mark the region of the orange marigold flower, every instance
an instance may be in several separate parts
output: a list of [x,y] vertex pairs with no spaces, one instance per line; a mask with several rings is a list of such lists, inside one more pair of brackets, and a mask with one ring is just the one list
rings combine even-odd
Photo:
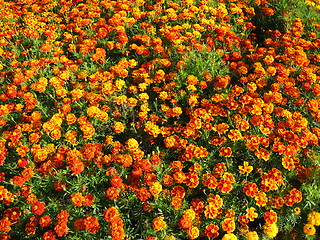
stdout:
[[305,224],[303,228],[304,233],[310,236],[315,235],[316,231],[316,229],[313,225],[308,223],[309,224]]
[[289,171],[295,168],[295,162],[293,157],[291,156],[287,157],[289,156],[286,156],[282,158],[282,165],[284,168],[289,170]]
[[113,228],[111,228],[110,232],[110,236],[114,239],[124,240],[126,235],[125,234],[124,230],[122,226],[116,226]]
[[223,179],[222,178],[218,184],[217,188],[220,192],[225,193],[229,193],[233,188],[231,181]]
[[125,127],[123,123],[121,122],[115,122],[113,126],[112,125],[113,130],[117,133],[122,133],[124,131]]
[[227,139],[227,138],[223,136],[222,137],[218,136],[214,136],[211,140],[211,144],[215,146],[221,145],[228,140]]
[[167,225],[165,221],[164,222],[164,217],[158,217],[154,219],[153,218],[152,225],[156,232],[157,231],[161,231],[167,227]]
[[72,201],[74,206],[82,207],[81,206],[83,205],[84,197],[82,194],[83,193],[78,192],[76,193],[71,194],[71,201]]
[[58,236],[59,237],[61,237],[68,234],[69,230],[68,226],[67,226],[66,222],[59,222],[58,220],[58,222],[54,228],[54,230]]
[[163,179],[163,185],[167,187],[171,186],[174,182],[174,180],[171,175],[165,174],[162,179]]
[[210,189],[215,189],[217,187],[218,183],[217,179],[210,173],[207,173],[203,175],[203,179],[202,184]]
[[45,210],[45,204],[41,202],[38,201],[34,203],[31,207],[32,212],[37,215],[41,215]]
[[42,237],[42,240],[56,240],[56,236],[54,232],[51,230],[49,230],[45,232]]
[[198,81],[198,78],[196,76],[192,75],[188,75],[187,78],[187,84],[190,85],[196,85]]
[[222,222],[221,226],[224,231],[228,232],[232,232],[234,231],[236,226],[235,227],[235,222],[233,218],[227,218]]
[[215,167],[213,171],[214,176],[218,178],[222,176],[227,169],[226,165],[224,164],[226,163],[217,163],[215,166]]
[[111,207],[109,208],[105,210],[104,209],[104,214],[103,216],[106,221],[110,223],[111,222],[115,220],[115,219],[119,217],[119,210],[118,212],[117,208],[113,207]]
[[183,202],[181,201],[183,201],[182,198],[181,198],[177,196],[174,197],[173,196],[170,202],[170,205],[176,210],[177,210],[181,207]]
[[225,123],[221,123],[221,124],[214,125],[214,130],[216,130],[219,134],[223,134],[224,133],[229,129],[229,125]]
[[136,189],[136,192],[137,196],[140,200],[141,201],[146,201],[151,195],[151,193],[147,190],[149,189],[145,187],[141,187],[143,188]]
[[96,233],[100,228],[99,222],[98,221],[96,217],[91,216],[87,216],[84,220],[83,222],[84,224],[85,230],[89,231],[92,234]]
[[52,221],[49,215],[46,215],[42,216],[39,220],[39,225],[42,227],[46,227],[51,226],[49,225],[53,222]]
[[184,183],[187,177],[185,173],[181,171],[177,171],[179,172],[175,172],[173,175],[173,179],[177,182],[175,183]]
[[10,224],[11,226],[11,222],[10,222],[8,217],[4,217],[6,218],[2,218],[0,221],[0,231],[5,232],[9,232],[11,229]]
[[182,229],[186,230],[190,228],[191,226],[192,228],[192,220],[194,219],[187,217],[183,217],[179,220],[178,224],[180,229]]
[[110,200],[114,200],[119,198],[120,190],[114,187],[109,187],[106,191],[106,198],[107,196]]

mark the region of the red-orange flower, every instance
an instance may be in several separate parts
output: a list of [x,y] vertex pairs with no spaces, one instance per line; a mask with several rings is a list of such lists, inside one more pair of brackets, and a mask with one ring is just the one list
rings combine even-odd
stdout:
[[41,202],[38,201],[34,203],[31,207],[32,212],[37,215],[41,215],[45,210],[45,204]]
[[211,238],[215,238],[219,236],[219,231],[218,233],[219,228],[218,226],[213,224],[208,224],[210,225],[207,225],[205,229],[205,233],[207,236],[207,237]]
[[220,152],[221,155],[225,157],[230,157],[232,154],[232,149],[229,147],[222,147],[219,152]]

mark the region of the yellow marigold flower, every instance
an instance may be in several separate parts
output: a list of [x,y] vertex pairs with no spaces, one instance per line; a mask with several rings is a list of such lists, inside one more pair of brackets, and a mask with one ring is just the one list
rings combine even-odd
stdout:
[[187,231],[188,237],[191,239],[195,239],[199,237],[199,233],[200,233],[199,229],[195,226],[190,227]]
[[232,233],[228,233],[224,235],[222,239],[223,240],[237,240],[238,239],[237,236]]
[[295,207],[297,208],[294,208],[294,212],[297,216],[298,215],[301,213],[301,209],[299,207]]
[[233,129],[231,129],[228,133],[228,137],[229,137],[231,141],[237,141],[243,139],[243,137],[240,131]]
[[154,182],[149,188],[150,193],[156,198],[158,198],[159,193],[162,191],[162,185],[158,182]]
[[192,209],[188,209],[184,211],[183,216],[184,218],[188,218],[192,220],[194,220],[196,218],[196,214],[194,210]]
[[314,235],[316,233],[316,229],[313,225],[308,223],[308,224],[305,225],[303,229],[304,233],[308,235]]
[[248,174],[252,172],[253,168],[253,167],[248,165],[250,164],[246,161],[244,161],[243,166],[239,166],[239,170],[240,174],[246,174],[246,173]]
[[119,133],[123,132],[125,127],[123,123],[119,122],[115,122],[113,126],[112,125],[113,130],[117,133]]
[[146,93],[140,93],[138,97],[139,101],[148,101],[149,99],[149,95]]
[[276,224],[265,224],[264,227],[264,231],[263,229],[264,234],[270,238],[272,238],[276,237],[276,236],[278,233],[278,228]]
[[139,147],[139,143],[137,142],[138,141],[132,138],[131,138],[127,140],[126,143],[126,147],[130,150],[134,150],[138,148]]
[[173,117],[174,116],[178,116],[182,114],[182,109],[179,107],[176,107],[172,108],[172,111],[171,116]]
[[308,223],[313,225],[316,226],[320,226],[320,213],[315,211],[313,211],[309,213],[307,219]]
[[196,76],[192,75],[188,75],[187,78],[187,84],[189,85],[193,85],[197,84],[198,80],[198,78]]
[[90,117],[97,117],[99,114],[101,110],[97,107],[95,106],[89,106],[91,107],[87,108],[87,115]]
[[172,235],[171,235],[167,237],[166,236],[165,240],[176,240],[176,238]]
[[259,240],[259,237],[256,231],[251,231],[249,232],[248,232],[247,236],[247,240]]
[[256,209],[252,207],[251,207],[245,211],[247,211],[246,217],[251,221],[255,221],[253,220],[258,217],[258,213],[256,213]]

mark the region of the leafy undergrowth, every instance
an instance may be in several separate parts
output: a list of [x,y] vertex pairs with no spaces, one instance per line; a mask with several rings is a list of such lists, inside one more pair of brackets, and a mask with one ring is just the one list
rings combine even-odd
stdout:
[[73,239],[154,240],[221,239],[225,240],[246,239],[319,239],[320,213],[319,147],[320,129],[320,63],[319,1],[279,0],[180,0],[137,0],[133,1],[85,0],[28,0],[0,1],[0,239]]

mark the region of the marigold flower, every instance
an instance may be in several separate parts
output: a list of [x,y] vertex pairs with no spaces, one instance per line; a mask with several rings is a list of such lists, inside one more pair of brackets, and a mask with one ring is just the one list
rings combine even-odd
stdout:
[[320,226],[320,213],[315,211],[313,211],[309,213],[307,217],[307,219],[308,223],[313,225],[316,226]]
[[235,227],[235,222],[233,218],[227,218],[222,222],[221,226],[224,231],[228,232],[232,232],[234,231],[236,226]]
[[243,188],[243,192],[248,196],[253,197],[258,194],[258,188],[256,184],[251,182],[249,183]]
[[126,146],[129,150],[133,150],[138,148],[139,147],[139,143],[137,142],[138,141],[132,138],[128,139],[126,142]]
[[239,170],[240,174],[248,174],[252,172],[253,168],[253,167],[248,165],[250,164],[246,161],[244,161],[243,164],[243,166],[239,166]]
[[177,210],[182,206],[183,200],[183,199],[177,196],[173,197],[172,197],[170,202],[170,206],[171,206],[176,210]]
[[256,203],[256,205],[259,206],[265,206],[267,203],[268,199],[266,193],[262,191],[259,191],[255,197],[254,196]]
[[228,137],[229,137],[231,141],[237,141],[243,139],[243,137],[241,133],[242,132],[240,132],[237,130],[232,129],[232,131],[231,129],[228,133]]
[[246,213],[246,217],[251,221],[255,221],[253,220],[258,217],[258,213],[256,213],[256,209],[252,207],[248,208],[250,209],[246,209],[247,215]]
[[41,202],[38,201],[34,203],[31,207],[32,212],[37,215],[41,215],[45,210],[45,204]]
[[158,217],[154,219],[153,218],[152,225],[155,231],[161,231],[167,227],[167,225],[165,221],[164,222],[164,217]]
[[109,187],[106,191],[106,198],[107,196],[110,200],[114,200],[119,198],[120,190],[114,187]]
[[46,215],[42,216],[39,220],[39,225],[42,227],[46,227],[51,226],[49,225],[53,222],[52,221],[49,215]]
[[113,126],[112,125],[113,130],[117,133],[122,133],[124,131],[125,127],[123,123],[121,122],[115,122]]
[[195,226],[191,226],[191,227],[187,229],[187,234],[190,239],[194,239],[198,238],[200,233],[199,229]]
[[136,190],[137,197],[141,200],[139,201],[146,201],[151,195],[151,194],[146,187],[143,187]]
[[219,236],[219,231],[218,233],[219,228],[218,226],[213,224],[208,224],[210,225],[207,225],[205,229],[205,233],[207,236],[207,237],[211,238],[215,238]]
[[59,222],[58,220],[58,222],[54,228],[54,230],[59,238],[60,237],[61,237],[68,234],[69,230],[68,226],[67,226],[66,222]]
[[110,232],[110,236],[114,238],[112,239],[117,239],[124,240],[126,235],[125,234],[124,230],[122,226],[116,226],[112,228],[111,228]]
[[267,224],[275,224],[277,221],[277,213],[275,211],[271,210],[267,212],[265,212],[264,216],[264,220],[265,220]]
[[54,232],[51,230],[49,230],[45,232],[42,237],[42,240],[56,240],[56,236]]
[[82,194],[83,193],[76,192],[78,193],[75,193],[71,194],[71,201],[72,201],[74,206],[76,206],[81,207],[83,204],[84,198]]
[[84,220],[83,222],[85,229],[86,230],[90,232],[92,234],[96,233],[100,228],[100,226],[97,218],[92,216],[87,216]]
[[310,236],[315,235],[316,231],[316,229],[312,224],[308,223],[309,224],[305,224],[303,228],[304,233]]
[[0,221],[0,231],[5,232],[9,232],[11,229],[10,224],[11,226],[11,222],[10,222],[8,217],[4,217],[6,218],[2,218]]
[[231,157],[232,153],[232,149],[229,147],[222,147],[219,152],[220,152],[221,155],[225,157]]
[[247,240],[259,240],[259,237],[256,231],[249,231],[247,235]]
[[203,179],[202,184],[210,189],[212,189],[216,188],[218,184],[218,180],[210,173],[207,173],[203,175]]
[[113,207],[111,207],[109,208],[105,210],[104,209],[104,214],[103,216],[106,221],[110,223],[111,222],[115,219],[119,217],[119,210],[118,212],[117,208]]
[[270,238],[272,238],[276,237],[276,236],[278,233],[278,228],[276,224],[268,224],[266,223],[263,228],[264,228],[263,233],[264,231],[264,234]]
[[213,219],[215,219],[218,215],[220,213],[219,208],[218,208],[215,206],[209,204],[209,205],[206,206],[205,209],[204,213],[206,218]]
[[237,236],[232,233],[228,233],[224,235],[222,239],[223,240],[237,240],[238,239]]

